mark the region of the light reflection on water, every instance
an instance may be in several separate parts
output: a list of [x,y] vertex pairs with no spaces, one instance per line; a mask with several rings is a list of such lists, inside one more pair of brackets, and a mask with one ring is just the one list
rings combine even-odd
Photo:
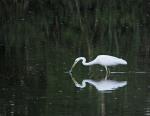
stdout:
[[[122,114],[130,116],[136,115],[137,116],[145,115],[149,115],[149,97],[150,77],[148,73],[112,73],[108,79],[108,80],[115,80],[115,87],[117,82],[123,82],[124,84],[122,88],[117,88],[121,86],[120,85],[113,90],[103,92],[99,92],[92,86],[88,86],[83,89],[80,89],[74,86],[70,77],[68,74],[64,73],[64,70],[60,70],[59,68],[56,70],[54,70],[46,75],[45,76],[46,72],[42,72],[43,76],[35,74],[36,76],[31,74],[27,79],[18,80],[13,78],[11,79],[7,79],[1,78],[0,85],[0,113],[3,115],[7,114],[10,115],[22,115],[20,114],[29,115],[35,115],[39,116],[43,115],[47,116],[51,115],[56,116],[60,115],[69,116],[84,115],[88,116],[111,115],[122,115]],[[78,83],[85,79],[84,76],[89,71],[83,70],[82,74],[78,73],[77,71],[73,72],[75,76],[75,78]],[[97,77],[93,76],[88,78],[90,80],[103,80],[105,76],[102,76],[103,72],[98,72],[94,75],[100,75]],[[110,87],[106,86],[111,83],[105,83],[106,85],[105,87]],[[65,68],[61,66],[61,69],[66,69],[66,65]],[[114,89],[114,85],[110,89]],[[101,88],[103,89],[107,89],[109,88]],[[111,82],[113,81],[108,81]]]
[[[111,91],[99,92],[93,86],[89,85],[83,89],[75,87],[69,75],[64,72],[69,69],[72,61],[69,62],[70,57],[66,58],[68,63],[62,64],[59,55],[54,59],[50,59],[48,64],[45,65],[44,62],[37,64],[36,60],[34,61],[36,65],[29,63],[27,67],[32,66],[31,70],[23,70],[26,65],[17,59],[17,61],[12,58],[13,62],[18,62],[17,66],[13,64],[9,64],[9,70],[3,67],[3,73],[11,75],[11,78],[4,78],[1,74],[0,83],[0,114],[5,116],[6,115],[23,115],[27,116],[30,115],[43,116],[47,116],[51,115],[56,116],[62,115],[63,116],[99,116],[99,115],[106,116],[108,115],[113,116],[119,115],[131,116],[135,115],[138,116],[145,115],[149,115],[149,100],[150,80],[150,76],[148,72],[140,71],[136,72],[130,72],[116,67],[112,72],[108,78],[108,80],[114,80],[117,82],[124,82],[124,86]],[[86,77],[91,80],[103,80],[104,78],[105,71],[99,71],[100,67],[90,67],[88,68],[78,65],[72,74],[78,83],[82,82]],[[93,72],[95,74],[89,77]]]
[[83,88],[85,88],[87,83],[88,84],[89,84],[93,86],[99,91],[106,92],[107,91],[116,90],[118,88],[123,87],[127,85],[127,81],[118,81],[106,79],[108,78],[106,74],[105,78],[99,81],[97,81],[90,79],[84,79],[82,82],[82,84],[79,84],[76,80],[72,75],[72,73],[70,73],[71,78],[74,83],[76,87]]
[[[150,62],[149,57],[150,53],[149,40],[149,28],[146,24],[150,21],[141,15],[137,18],[138,14],[136,11],[143,11],[144,5],[142,9],[137,9],[141,5],[141,1],[131,4],[129,9],[129,13],[125,12],[129,5],[124,5],[124,1],[120,7],[120,2],[110,1],[109,6],[106,0],[105,6],[101,8],[96,5],[96,7],[91,18],[87,16],[91,13],[86,14],[87,11],[94,8],[94,4],[91,8],[86,4],[85,9],[81,9],[83,17],[79,17],[76,11],[71,2],[67,2],[72,9],[69,17],[65,20],[64,25],[60,24],[64,15],[68,10],[63,11],[66,7],[59,9],[59,2],[55,4],[56,8],[51,8],[56,12],[51,14],[48,9],[48,15],[44,16],[36,13],[27,19],[16,22],[15,19],[6,23],[2,21],[0,35],[0,112],[0,116],[61,116],[122,116],[137,116],[150,115],[150,73],[145,71],[149,71]],[[100,54],[108,54],[126,58],[129,62],[127,66],[122,68],[116,67],[111,73],[110,77],[108,78],[109,82],[106,79],[100,89],[104,92],[100,92],[91,85],[81,89],[75,87],[69,75],[63,72],[69,69],[76,56],[84,56],[89,59]],[[91,67],[87,68],[79,65],[78,66],[73,73],[77,82],[82,82],[87,77],[92,80],[102,80],[104,71],[101,70],[101,67]],[[91,72],[97,76],[90,77]],[[94,28],[92,28],[96,17],[96,21]],[[119,14],[118,9],[122,9],[120,14]],[[145,24],[141,28],[140,23]],[[50,20],[47,16],[53,17]],[[123,19],[121,14],[125,14]],[[80,26],[86,30],[81,30]],[[100,81],[99,87],[103,83]],[[20,6],[20,3],[14,5]],[[117,5],[117,7],[110,6],[113,5]],[[145,11],[140,13],[144,15]],[[148,22],[139,22],[143,20]],[[122,81],[121,85],[117,83]],[[103,0],[99,2],[103,4]],[[9,11],[9,7],[5,9]],[[117,8],[115,12],[114,8]],[[109,83],[112,86],[108,86]],[[126,26],[129,28],[124,28]],[[109,91],[104,91],[104,89]]]

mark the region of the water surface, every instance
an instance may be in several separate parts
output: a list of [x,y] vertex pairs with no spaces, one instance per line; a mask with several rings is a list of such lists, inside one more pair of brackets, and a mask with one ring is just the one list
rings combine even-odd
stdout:
[[[101,1],[96,0],[80,1],[76,0],[72,1],[46,0],[34,2],[32,0],[28,1],[14,1],[11,3],[6,0],[6,2],[2,1],[0,4],[0,72],[0,116],[51,116],[106,116],[150,116],[150,96],[149,92],[150,88],[150,45],[149,32],[150,28],[149,19],[149,1],[144,1],[138,0],[135,2],[129,0],[125,1],[113,0],[108,1],[100,0]],[[126,66],[119,66],[110,68],[111,72],[112,72],[108,79],[116,82],[127,82],[126,86],[121,87],[110,91],[99,91],[93,86],[89,84],[84,88],[81,89],[75,86],[69,74],[64,72],[69,71],[75,59],[80,56],[86,57],[88,62],[92,60],[99,54],[106,54],[111,55],[125,59],[129,64]],[[105,77],[105,71],[103,67],[99,66],[95,66],[85,67],[79,62],[72,72],[77,82],[81,84],[82,81],[86,79],[90,79],[94,81],[102,81]]]

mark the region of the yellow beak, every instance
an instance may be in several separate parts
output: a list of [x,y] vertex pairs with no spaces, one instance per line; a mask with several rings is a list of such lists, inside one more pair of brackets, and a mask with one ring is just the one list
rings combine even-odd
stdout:
[[75,80],[76,79],[72,77],[72,82],[73,80],[74,84],[78,84],[79,83]]
[[70,73],[71,78],[74,83],[74,84],[78,84],[78,83],[72,75],[72,73]]
[[74,62],[74,63],[71,68],[70,71],[71,73],[72,71],[72,70],[75,66],[77,62]]

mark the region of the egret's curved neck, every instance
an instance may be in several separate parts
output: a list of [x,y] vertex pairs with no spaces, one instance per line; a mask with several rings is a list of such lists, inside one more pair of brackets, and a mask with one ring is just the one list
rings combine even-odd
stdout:
[[76,87],[78,87],[82,88],[86,87],[86,83],[83,79],[82,84],[76,83]]
[[95,86],[95,83],[91,80],[85,79],[87,80],[83,80],[82,83],[82,84],[75,85],[78,87],[82,88],[86,87],[86,83],[88,83]]
[[81,60],[82,60],[82,64],[86,66],[93,65],[96,63],[94,61],[88,62],[87,63],[85,57],[82,57]]

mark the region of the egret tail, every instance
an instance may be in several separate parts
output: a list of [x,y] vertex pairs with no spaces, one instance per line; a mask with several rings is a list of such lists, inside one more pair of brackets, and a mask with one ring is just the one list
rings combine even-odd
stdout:
[[127,61],[122,59],[120,59],[120,64],[127,65]]

